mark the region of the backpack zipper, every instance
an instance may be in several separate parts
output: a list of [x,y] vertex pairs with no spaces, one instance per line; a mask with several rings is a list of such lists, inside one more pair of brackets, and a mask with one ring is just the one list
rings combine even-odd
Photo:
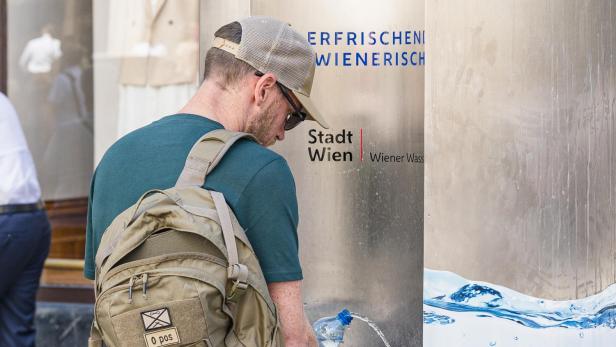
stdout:
[[153,275],[158,277],[169,276],[176,276],[188,278],[198,281],[220,290],[214,283],[198,276],[194,276],[183,271],[167,271],[163,269],[154,269],[146,272],[136,274],[129,276],[127,284],[112,286],[99,294],[96,301],[98,302],[100,298],[116,292],[128,289],[128,293],[129,303],[132,304],[132,295],[133,287],[135,287],[139,280],[142,280],[142,287],[144,298],[147,294],[147,283],[149,278]]
[[147,288],[148,274],[147,272],[143,274],[142,279],[143,286],[142,287],[142,295],[144,299],[147,299]]
[[[134,267],[143,266],[174,260],[185,257],[193,257],[196,259],[207,261],[226,268],[227,266],[227,262],[220,258],[203,253],[191,252],[185,252],[183,253],[177,253],[169,255],[165,255],[157,256],[146,259],[138,260],[139,264],[133,264],[129,263],[123,264],[109,271],[106,277],[107,281],[114,277],[119,273]],[[122,283],[125,279],[123,280],[115,281],[110,287],[116,287],[118,283]],[[147,272],[150,272],[157,269],[147,270]]]
[[139,275],[132,275],[130,278],[128,286],[128,292],[129,304],[132,304],[132,290],[134,282],[135,277]]

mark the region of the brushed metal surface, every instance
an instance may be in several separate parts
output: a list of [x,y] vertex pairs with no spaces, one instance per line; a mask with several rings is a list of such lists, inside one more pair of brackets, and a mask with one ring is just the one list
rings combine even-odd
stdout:
[[[335,314],[344,307],[368,317],[381,327],[392,346],[420,346],[422,321],[423,165],[415,163],[373,163],[368,157],[370,152],[415,153],[423,155],[423,67],[398,66],[317,67],[312,96],[332,127],[327,133],[339,133],[344,129],[353,133],[352,143],[331,145],[333,149],[352,152],[353,162],[311,162],[308,156],[309,130],[318,128],[315,122],[307,122],[287,133],[285,141],[272,148],[286,158],[295,176],[300,213],[300,254],[303,267],[306,310],[311,320]],[[396,1],[359,3],[355,1],[252,1],[251,5],[251,15],[270,15],[286,21],[303,34],[313,31],[351,31],[424,30],[424,3],[420,1]],[[356,319],[345,337],[345,346],[382,346],[376,334],[364,323]],[[403,51],[417,48],[379,45],[378,46],[314,46],[317,53],[352,51]],[[360,161],[360,129],[363,129],[364,161]],[[202,13],[203,22],[218,13]]]
[[538,297],[557,299],[579,298],[594,294],[616,281],[616,141],[615,112],[616,98],[616,3],[608,0],[578,2],[548,1],[509,1],[487,2],[473,1],[429,1],[426,6],[426,29],[430,34],[426,82],[425,267],[453,271],[467,278],[495,283]]

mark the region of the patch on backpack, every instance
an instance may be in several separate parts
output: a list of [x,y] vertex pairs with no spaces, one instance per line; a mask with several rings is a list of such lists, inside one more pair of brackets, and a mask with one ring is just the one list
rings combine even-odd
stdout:
[[161,328],[168,327],[172,325],[170,316],[168,308],[163,308],[161,309],[153,310],[151,311],[141,312],[141,317],[144,325],[145,331],[149,331]]
[[145,341],[148,347],[159,347],[172,345],[179,344],[180,340],[177,331],[175,327],[171,328],[165,329],[149,333],[144,334]]

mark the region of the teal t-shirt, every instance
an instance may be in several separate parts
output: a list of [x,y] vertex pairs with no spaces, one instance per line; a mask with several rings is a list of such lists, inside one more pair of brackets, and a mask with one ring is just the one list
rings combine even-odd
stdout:
[[[234,144],[217,166],[206,178],[205,188],[223,193],[254,249],[268,283],[303,279],[299,261],[297,229],[298,221],[298,211],[294,179],[286,162],[280,155],[252,141],[243,139]],[[117,215],[135,203],[144,192],[153,189],[164,189],[173,187],[184,166],[185,160],[194,143],[203,135],[212,130],[223,128],[221,124],[201,116],[186,114],[178,114],[166,117],[126,135],[110,147],[97,167],[92,180],[89,200],[87,224],[84,275],[90,279],[94,278],[96,253],[103,233]]]

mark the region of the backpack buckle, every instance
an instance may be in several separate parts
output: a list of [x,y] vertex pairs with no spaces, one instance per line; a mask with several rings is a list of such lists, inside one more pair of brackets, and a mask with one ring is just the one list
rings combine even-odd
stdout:
[[233,281],[233,284],[231,288],[227,297],[227,300],[231,301],[235,301],[244,293],[248,286],[247,277],[248,279],[248,269],[246,265],[240,264],[233,264],[227,268],[228,275],[228,279]]

